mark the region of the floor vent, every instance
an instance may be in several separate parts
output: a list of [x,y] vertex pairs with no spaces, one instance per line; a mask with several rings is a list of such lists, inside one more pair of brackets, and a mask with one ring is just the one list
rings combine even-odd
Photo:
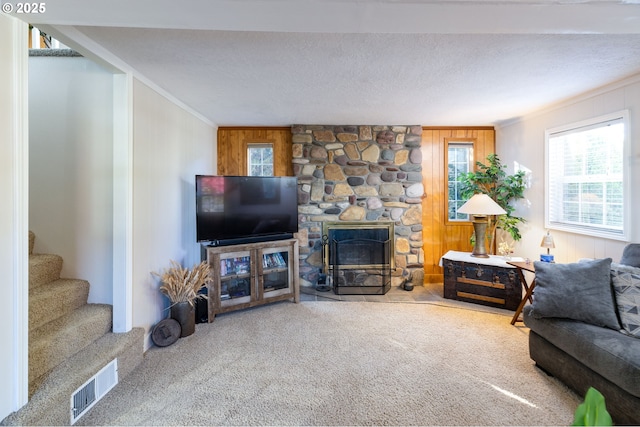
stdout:
[[78,420],[94,405],[112,389],[118,382],[118,376],[117,359],[115,359],[104,367],[95,375],[80,387],[72,394],[70,401],[71,409],[70,407],[71,426]]

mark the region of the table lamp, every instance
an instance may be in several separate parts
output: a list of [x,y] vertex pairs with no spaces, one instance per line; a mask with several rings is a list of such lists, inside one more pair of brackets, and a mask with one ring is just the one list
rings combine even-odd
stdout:
[[485,241],[486,228],[488,224],[488,215],[499,215],[506,214],[505,210],[486,194],[475,194],[457,210],[460,213],[468,214],[473,216],[472,222],[474,227],[475,238],[475,242],[473,250],[471,254],[472,257],[487,258],[489,257],[486,250]]
[[551,248],[555,248],[554,240],[553,238],[547,230],[547,234],[543,236],[543,238],[540,246],[547,249],[547,254],[541,254],[540,259],[541,261],[546,262],[554,262],[554,257],[551,253],[550,255],[550,250]]

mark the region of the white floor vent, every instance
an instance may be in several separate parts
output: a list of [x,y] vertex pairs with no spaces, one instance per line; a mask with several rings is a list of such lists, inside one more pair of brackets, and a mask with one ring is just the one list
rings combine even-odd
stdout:
[[112,389],[118,382],[118,377],[117,358],[105,366],[95,375],[73,393],[70,400],[70,406],[71,426],[78,420],[94,405]]

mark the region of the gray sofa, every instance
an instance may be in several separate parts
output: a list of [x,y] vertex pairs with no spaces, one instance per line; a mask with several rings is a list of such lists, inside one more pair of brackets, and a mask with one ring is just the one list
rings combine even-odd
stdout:
[[[626,258],[624,254],[620,264],[612,263],[611,259],[593,260],[571,264],[553,264],[536,262],[536,283],[533,304],[526,307],[523,312],[525,325],[530,328],[529,343],[530,356],[542,370],[557,378],[583,397],[589,387],[594,387],[604,395],[607,407],[615,424],[640,424],[640,272],[639,266],[622,264],[623,260],[631,264],[640,265],[640,259]],[[634,251],[640,248],[638,245],[630,245]]]

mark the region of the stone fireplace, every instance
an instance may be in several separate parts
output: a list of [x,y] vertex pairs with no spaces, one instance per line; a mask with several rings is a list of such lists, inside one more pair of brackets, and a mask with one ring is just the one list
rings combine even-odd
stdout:
[[[368,126],[293,125],[292,130],[293,171],[298,180],[298,198],[300,257],[300,277],[302,286],[314,286],[321,272],[326,272],[328,262],[327,245],[329,240],[327,225],[377,224],[386,226],[391,223],[390,254],[389,263],[393,285],[400,285],[414,270],[423,268],[422,201],[424,190],[422,182],[421,126]],[[364,262],[367,267],[366,260],[362,259],[354,262]]]

